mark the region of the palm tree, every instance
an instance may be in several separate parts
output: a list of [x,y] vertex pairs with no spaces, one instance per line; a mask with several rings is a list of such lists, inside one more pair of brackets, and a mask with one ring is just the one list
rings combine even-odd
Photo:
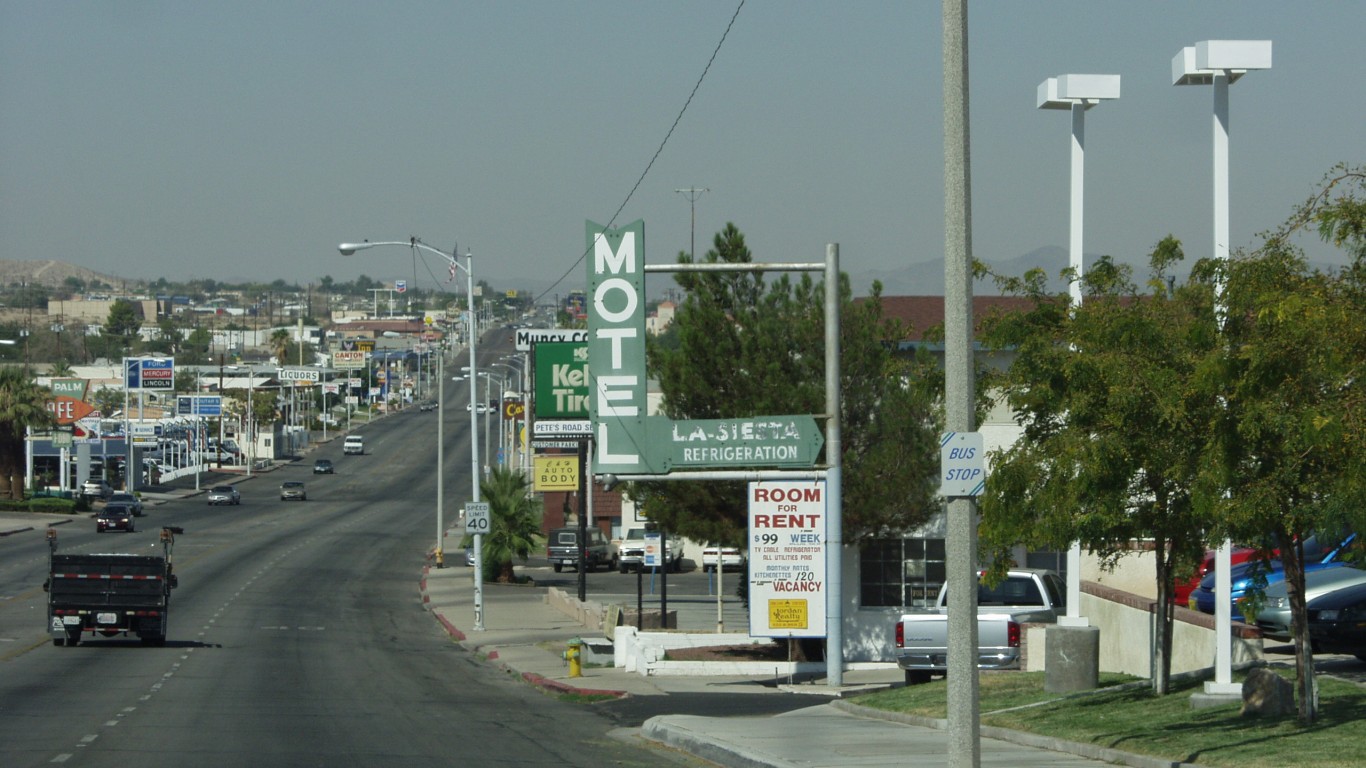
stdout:
[[269,342],[276,359],[278,365],[282,366],[286,365],[286,357],[290,343],[290,334],[288,330],[284,329],[277,329],[271,334]]
[[540,534],[539,505],[528,495],[529,481],[524,474],[506,467],[495,467],[480,483],[481,496],[489,503],[491,521],[489,533],[484,535],[482,550],[485,577],[490,580],[507,583],[514,581],[514,557],[525,563],[536,544],[536,537]]
[[65,378],[74,376],[74,371],[69,362],[65,360],[59,360],[50,366],[49,376],[56,378]]
[[0,367],[0,498],[22,499],[26,432],[29,427],[44,428],[52,424],[52,415],[46,407],[51,397],[50,389],[39,385],[31,378],[26,367]]

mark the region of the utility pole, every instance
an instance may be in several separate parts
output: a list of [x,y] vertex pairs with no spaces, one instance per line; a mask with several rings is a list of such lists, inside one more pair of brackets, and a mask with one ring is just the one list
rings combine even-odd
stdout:
[[685,188],[675,189],[676,193],[684,194],[690,202],[691,221],[690,234],[690,244],[689,257],[695,261],[695,201],[704,193],[708,192],[709,188]]

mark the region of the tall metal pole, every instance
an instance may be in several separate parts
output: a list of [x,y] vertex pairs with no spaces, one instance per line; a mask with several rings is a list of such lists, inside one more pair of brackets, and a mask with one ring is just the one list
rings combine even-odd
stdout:
[[674,192],[684,194],[690,203],[691,224],[690,229],[690,241],[689,258],[695,260],[695,202],[701,195],[710,190],[707,188],[697,188],[684,188],[676,189]]
[[[946,429],[951,432],[974,432],[974,378],[972,336],[970,155],[967,0],[942,0],[943,41],[945,193],[945,323]],[[975,500],[970,497],[954,497],[947,502],[947,570],[949,642],[947,708],[949,727],[949,767],[954,768],[977,768],[980,764],[979,680],[977,666],[977,516]]]
[[[825,289],[825,371],[826,409],[827,513],[826,533],[827,547],[827,624],[827,680],[830,687],[843,685],[843,650],[842,481],[842,457],[840,371],[840,293],[838,244],[828,244],[826,250]],[[719,549],[717,572],[722,570]]]
[[[465,271],[467,279],[467,294],[469,346],[469,366],[471,377],[470,398],[472,501],[480,502],[480,478],[479,471],[477,410],[475,406],[477,398],[477,364],[476,347],[479,333],[473,289],[472,266],[472,254],[467,248]],[[474,577],[474,631],[484,631],[483,608],[483,576],[482,533],[476,533],[474,537],[475,572]],[[452,258],[452,264],[459,266],[457,261]]]
[[438,384],[437,417],[437,470],[436,474],[437,484],[436,514],[437,534],[435,553],[435,560],[437,568],[444,568],[444,441],[444,420],[445,416],[444,393],[444,356],[442,348],[439,344],[437,348]]

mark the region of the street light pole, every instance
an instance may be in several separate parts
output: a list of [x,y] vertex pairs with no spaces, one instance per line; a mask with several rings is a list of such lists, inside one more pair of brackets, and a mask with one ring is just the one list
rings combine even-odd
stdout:
[[[456,256],[431,247],[414,237],[407,241],[343,243],[338,246],[339,253],[348,257],[358,251],[378,246],[402,246],[419,249],[442,257],[449,263],[453,277],[456,270],[464,271],[466,277],[469,338],[469,366],[474,384],[473,374],[477,371],[476,346],[478,338],[477,320],[473,290],[472,255],[468,249],[465,255],[467,263],[461,264]],[[478,439],[478,425],[475,404],[477,398],[476,387],[470,386],[470,437],[472,502],[480,502],[480,484]],[[484,631],[483,609],[482,534],[476,533],[474,537],[474,631]],[[437,547],[441,547],[444,530],[439,532]],[[438,517],[442,513],[438,501]],[[442,448],[438,443],[438,456]]]
[[[1226,264],[1229,254],[1229,177],[1228,142],[1229,106],[1228,87],[1249,70],[1271,69],[1272,41],[1223,41],[1209,40],[1181,49],[1172,60],[1173,85],[1213,85],[1213,256],[1220,264]],[[1215,634],[1216,644],[1214,680],[1205,682],[1205,694],[1218,696],[1241,695],[1241,686],[1232,682],[1231,603],[1231,541],[1225,537],[1216,551],[1215,574]],[[1225,277],[1221,274],[1215,287],[1215,314],[1221,330],[1225,311],[1222,296]]]
[[[1120,75],[1089,75],[1069,74],[1045,80],[1037,89],[1038,109],[1068,110],[1071,115],[1071,157],[1069,250],[1071,271],[1070,293],[1074,312],[1083,302],[1082,280],[1084,273],[1084,220],[1085,112],[1103,100],[1118,99],[1120,94]],[[1066,612],[1058,621],[1059,627],[1088,627],[1090,622],[1080,614],[1081,590],[1081,545],[1075,540],[1069,548],[1067,557]]]

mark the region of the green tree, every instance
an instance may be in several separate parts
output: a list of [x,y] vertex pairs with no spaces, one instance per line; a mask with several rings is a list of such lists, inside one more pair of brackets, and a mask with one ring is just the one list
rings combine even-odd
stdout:
[[[504,466],[495,466],[480,482],[481,498],[489,504],[490,518],[490,531],[483,536],[481,551],[485,579],[506,583],[515,582],[514,559],[525,563],[536,546],[540,530],[539,503],[529,495],[530,484],[526,476],[519,471]],[[471,546],[473,537],[466,536],[461,546]]]
[[269,344],[278,365],[285,365],[288,358],[287,354],[289,350],[291,338],[288,330],[282,328],[272,332],[269,339]]
[[[1366,211],[1356,196],[1366,189],[1366,174],[1343,168],[1278,231],[1267,236],[1258,252],[1230,261],[1226,273],[1224,347],[1211,363],[1210,390],[1224,396],[1227,404],[1213,432],[1217,462],[1210,462],[1208,504],[1220,534],[1270,550],[1279,549],[1292,610],[1296,652],[1298,715],[1304,725],[1316,720],[1316,697],[1304,599],[1305,541],[1312,532],[1331,537],[1335,532],[1366,529],[1365,423],[1362,373],[1366,370],[1366,307],[1361,280],[1366,242]],[[1307,223],[1318,222],[1321,234],[1349,250],[1354,262],[1339,273],[1325,273],[1312,269],[1288,236]],[[1249,612],[1256,612],[1257,596],[1250,596]]]
[[1002,373],[987,376],[988,384],[1009,406],[1025,433],[1019,441],[995,455],[981,504],[980,544],[998,571],[1010,566],[1012,546],[1066,549],[1074,541],[1109,564],[1130,553],[1133,539],[1152,540],[1158,600],[1153,685],[1155,692],[1165,694],[1169,686],[1174,610],[1170,599],[1176,577],[1191,573],[1202,555],[1206,524],[1195,512],[1193,494],[1205,459],[1208,429],[1218,410],[1218,396],[1199,389],[1200,365],[1217,346],[1210,285],[1197,280],[1170,291],[1165,280],[1169,268],[1183,257],[1179,244],[1169,236],[1151,254],[1152,279],[1145,294],[1129,280],[1129,269],[1104,257],[1083,278],[1084,303],[1074,307],[1067,294],[1047,294],[1042,270],[1034,270],[1022,279],[1000,281],[1007,292],[1023,294],[1033,302],[1031,310],[986,318],[983,337],[990,349],[1013,350],[1014,360]]
[[122,410],[125,404],[125,391],[111,387],[103,387],[91,393],[91,402],[104,417],[110,417]]
[[133,352],[137,345],[139,330],[141,326],[140,312],[136,304],[126,299],[116,299],[112,304],[106,320],[101,329],[101,337],[104,354],[110,358]]
[[185,337],[179,346],[180,351],[175,360],[182,365],[211,365],[215,362],[210,353],[213,338],[212,334],[208,329],[197,327]]
[[[671,333],[648,346],[649,364],[663,391],[662,411],[675,420],[820,413],[824,412],[824,286],[805,278],[795,283],[783,277],[766,286],[762,274],[747,272],[684,272],[675,278],[688,294],[676,313]],[[938,466],[937,417],[930,382],[940,377],[924,360],[897,358],[886,342],[904,337],[901,329],[883,320],[877,287],[869,301],[853,303],[847,281],[841,278],[840,290],[844,540],[899,534],[928,520],[938,508],[931,485]],[[746,494],[740,482],[637,483],[630,491],[652,519],[668,530],[700,540],[735,546],[745,542]],[[706,262],[753,263],[740,230],[730,223],[714,237],[713,249],[703,257]],[[688,254],[679,254],[679,263],[689,263]]]
[[33,380],[27,367],[7,366],[0,368],[0,498],[23,499],[23,479],[25,475],[25,441],[28,428],[44,429],[52,424],[52,416],[45,406],[51,398],[51,391]]

